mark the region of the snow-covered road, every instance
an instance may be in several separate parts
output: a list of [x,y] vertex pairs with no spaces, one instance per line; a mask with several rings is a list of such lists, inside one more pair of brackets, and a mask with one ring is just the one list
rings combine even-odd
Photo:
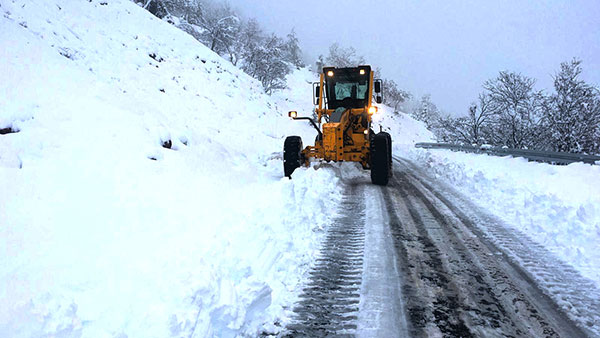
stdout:
[[[558,167],[516,159],[414,149],[414,142],[436,142],[425,124],[383,105],[373,118],[375,131],[382,127],[394,138],[394,152],[414,161],[396,163],[397,177],[387,189],[371,185],[367,173],[350,163],[319,163],[295,171],[293,180],[283,179],[281,150],[286,136],[299,134],[308,145],[316,135],[309,125],[290,121],[286,112],[293,109],[308,117],[314,108],[311,100],[316,74],[308,69],[296,69],[287,77],[288,88],[266,96],[261,84],[181,30],[127,0],[0,0],[0,107],[0,129],[15,131],[0,138],[0,337],[254,337],[264,333],[285,334],[294,330],[318,336],[331,331],[354,335],[383,337],[422,334],[435,336],[462,324],[474,335],[512,332],[511,321],[525,334],[548,327],[548,334],[574,329],[557,307],[587,334],[599,336],[598,292],[580,273],[600,286],[600,195],[592,182],[600,181],[600,166],[577,164]],[[533,307],[540,314],[525,322]],[[298,300],[296,314],[288,307]]]
[[298,304],[294,308],[294,319],[283,335],[297,336],[354,335],[362,337],[399,336],[451,336],[576,337],[600,335],[600,294],[594,284],[525,236],[513,230],[444,183],[430,177],[416,165],[404,159],[395,158],[395,175],[389,185],[383,188],[371,185],[367,176],[356,175],[346,179],[346,192],[336,223],[329,229],[320,261],[316,263]]

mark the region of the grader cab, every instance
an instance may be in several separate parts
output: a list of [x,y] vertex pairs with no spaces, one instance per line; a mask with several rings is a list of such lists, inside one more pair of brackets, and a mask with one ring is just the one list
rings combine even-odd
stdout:
[[289,116],[295,120],[308,120],[317,131],[317,135],[314,146],[304,148],[300,136],[288,136],[284,143],[284,175],[290,178],[295,169],[303,165],[307,167],[312,159],[317,159],[336,162],[343,161],[359,162],[364,169],[371,170],[371,182],[380,185],[386,185],[392,173],[391,149],[392,147],[390,134],[383,132],[375,133],[372,128],[372,117],[378,110],[372,101],[374,97],[376,103],[382,103],[382,81],[373,79],[373,72],[370,66],[365,65],[351,68],[343,68],[325,67],[320,75],[320,81],[313,84],[316,120],[310,117],[299,117],[296,111],[289,112]]

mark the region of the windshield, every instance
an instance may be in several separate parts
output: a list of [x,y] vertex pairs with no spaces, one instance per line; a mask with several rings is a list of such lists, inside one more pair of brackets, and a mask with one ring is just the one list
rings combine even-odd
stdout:
[[337,100],[343,100],[344,98],[348,98],[364,100],[367,94],[368,87],[366,82],[362,85],[358,82],[337,82],[334,84],[335,88],[335,96]]
[[366,106],[369,86],[369,72],[367,72],[360,74],[358,68],[339,68],[334,70],[334,77],[326,77],[327,101],[328,109],[336,109],[340,107],[351,108],[362,108]]

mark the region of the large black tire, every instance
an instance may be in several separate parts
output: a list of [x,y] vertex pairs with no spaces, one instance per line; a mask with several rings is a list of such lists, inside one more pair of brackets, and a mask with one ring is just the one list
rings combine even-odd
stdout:
[[303,157],[301,152],[303,148],[302,140],[300,136],[290,136],[285,139],[284,146],[283,161],[284,159],[284,175],[291,178],[292,174],[296,168],[300,167],[303,161]]
[[378,133],[373,137],[370,150],[371,166],[371,180],[373,184],[384,186],[388,184],[391,173],[391,169],[390,165],[391,159],[391,143],[388,142],[392,139],[387,133]]
[[392,158],[392,139],[390,134],[386,132],[381,132],[378,134],[382,134],[385,135],[388,140],[388,142],[389,148],[388,146],[389,152],[388,156],[389,164],[389,175],[392,176],[393,176],[392,163],[393,163]]

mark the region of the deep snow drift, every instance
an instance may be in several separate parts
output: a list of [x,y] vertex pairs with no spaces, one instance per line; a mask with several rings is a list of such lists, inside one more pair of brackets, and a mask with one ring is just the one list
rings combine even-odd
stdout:
[[[331,207],[341,199],[338,175],[344,164],[297,170],[292,181],[282,178],[281,149],[285,135],[301,135],[308,144],[316,134],[306,123],[288,120],[286,112],[291,109],[310,115],[314,75],[305,70],[295,71],[288,79],[291,89],[267,97],[259,84],[194,39],[126,0],[95,1],[45,0],[16,1],[0,0],[0,128],[19,132],[0,135],[0,314],[0,337],[58,336],[65,337],[187,337],[255,335],[263,329],[278,331],[272,323],[287,321],[285,308],[293,302],[318,247],[324,228],[334,216]],[[397,130],[408,143],[427,131]]]

